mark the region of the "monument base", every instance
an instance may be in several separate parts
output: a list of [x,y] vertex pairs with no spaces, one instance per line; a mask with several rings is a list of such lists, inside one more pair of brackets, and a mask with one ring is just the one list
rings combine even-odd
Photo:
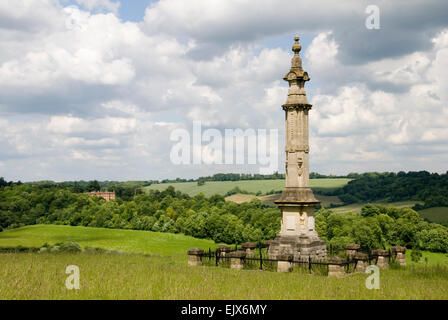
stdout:
[[270,245],[268,250],[268,254],[270,259],[277,259],[281,255],[292,255],[294,260],[306,260],[310,258],[310,256],[312,260],[322,260],[326,258],[326,243],[318,237],[310,235],[290,236],[282,235],[280,234],[274,239]]

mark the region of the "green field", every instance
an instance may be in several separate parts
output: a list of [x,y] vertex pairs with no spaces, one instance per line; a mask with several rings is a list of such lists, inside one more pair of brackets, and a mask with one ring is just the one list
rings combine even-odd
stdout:
[[78,243],[83,247],[96,247],[111,250],[162,255],[185,254],[189,248],[199,247],[206,249],[210,247],[213,248],[217,245],[211,240],[196,239],[192,237],[176,234],[129,230],[119,230],[95,228],[46,225],[36,225],[5,231],[0,233],[0,247],[14,247],[20,245],[26,247],[40,247],[46,243],[53,245],[59,242],[64,242],[73,241]]
[[[365,286],[366,274],[353,274],[341,279],[303,273],[290,273],[284,274],[266,271],[234,270],[218,267],[187,267],[186,250],[192,247],[201,247],[205,249],[214,246],[211,241],[194,239],[186,236],[161,233],[45,225],[21,228],[0,233],[0,247],[23,245],[38,247],[46,242],[51,244],[62,241],[77,241],[83,246],[101,247],[107,249],[146,253],[151,255],[142,255],[134,253],[120,255],[83,253],[79,254],[0,254],[0,299],[183,299],[187,300],[194,299],[204,300],[211,299],[399,299],[448,299],[448,259],[447,254],[423,253],[423,257],[428,257],[428,266],[425,262],[415,263],[411,262],[408,255],[409,266],[403,269],[392,269],[381,272],[380,290],[368,290]],[[81,287],[79,291],[70,291],[65,288],[66,268],[69,264],[79,266]]]
[[[409,201],[389,202],[380,201],[376,202],[373,202],[370,204],[375,205],[379,205],[387,207],[404,208],[412,208],[416,203],[420,203],[422,202],[414,201]],[[368,203],[354,203],[356,204],[352,204],[344,206],[333,208],[331,208],[332,211],[340,213],[352,212],[355,213],[360,213],[363,206],[364,206]]]
[[[198,186],[196,182],[173,183],[159,184],[153,184],[145,189],[151,190],[150,189],[162,191],[172,185],[177,190],[190,195],[193,196],[202,192],[207,196],[215,194],[225,195],[228,192],[236,187],[240,188],[242,190],[252,193],[260,192],[264,194],[273,190],[276,191],[281,191],[285,185],[285,179],[280,179],[276,180],[256,180],[234,181],[215,181],[207,182],[202,186]],[[314,189],[333,189],[342,187],[348,183],[351,179],[340,178],[342,179],[310,179],[310,186]]]
[[440,223],[441,222],[447,222],[448,220],[448,207],[432,207],[434,208],[430,208],[419,211],[420,214],[422,218],[425,218],[432,222]]
[[[0,299],[131,299],[184,300],[197,299],[201,300],[214,299],[265,299],[269,300],[282,299],[302,300],[307,299],[448,299],[448,270],[447,266],[409,267],[404,269],[381,271],[380,290],[369,290],[365,288],[366,274],[353,274],[341,279],[298,273],[289,273],[285,274],[265,271],[233,270],[220,267],[187,267],[185,258],[141,256],[143,255],[67,254],[0,254],[2,265],[0,269]],[[65,288],[66,270],[67,265],[77,265],[80,270],[80,291],[70,291]]]

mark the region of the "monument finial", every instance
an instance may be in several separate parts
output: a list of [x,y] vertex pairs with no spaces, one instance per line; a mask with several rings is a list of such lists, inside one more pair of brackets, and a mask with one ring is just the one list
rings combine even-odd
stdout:
[[297,54],[301,51],[302,48],[299,42],[300,38],[300,37],[297,36],[294,38],[295,42],[292,48],[292,51]]

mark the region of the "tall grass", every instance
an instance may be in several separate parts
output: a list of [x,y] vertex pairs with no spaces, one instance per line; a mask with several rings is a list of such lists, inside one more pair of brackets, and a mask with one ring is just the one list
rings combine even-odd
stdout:
[[[187,256],[146,256],[133,254],[125,255],[84,254],[0,254],[0,299],[181,299],[197,299],[201,300],[214,299],[343,299],[448,299],[448,268],[444,266],[413,266],[402,269],[381,271],[381,290],[368,290],[365,286],[366,274],[353,274],[341,279],[330,278],[320,275],[310,275],[306,273],[281,273],[253,270],[235,270],[217,267],[187,267]],[[80,291],[70,291],[65,288],[66,270],[67,265],[77,265],[80,269],[81,287]]]

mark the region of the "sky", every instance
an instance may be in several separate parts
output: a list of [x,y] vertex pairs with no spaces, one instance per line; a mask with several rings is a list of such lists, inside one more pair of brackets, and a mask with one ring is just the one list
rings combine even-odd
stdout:
[[[289,85],[283,79],[291,65],[293,37],[301,36],[303,66],[312,80],[306,84],[308,98],[313,107],[310,113],[310,170],[324,174],[346,174],[351,172],[424,170],[445,173],[448,165],[448,2],[407,0],[386,1],[274,0],[141,0],[123,1],[101,0],[18,0],[0,2],[0,173],[6,180],[148,180],[172,178],[192,178],[224,172],[258,173],[261,165],[243,164],[175,164],[170,157],[175,142],[170,138],[174,130],[183,129],[190,133],[194,122],[200,121],[204,129],[255,129],[278,130],[278,146],[269,150],[278,160],[278,170],[284,173],[284,112],[281,107],[286,100]],[[365,8],[375,4],[379,10],[379,29],[368,29],[365,24],[370,14]]]

